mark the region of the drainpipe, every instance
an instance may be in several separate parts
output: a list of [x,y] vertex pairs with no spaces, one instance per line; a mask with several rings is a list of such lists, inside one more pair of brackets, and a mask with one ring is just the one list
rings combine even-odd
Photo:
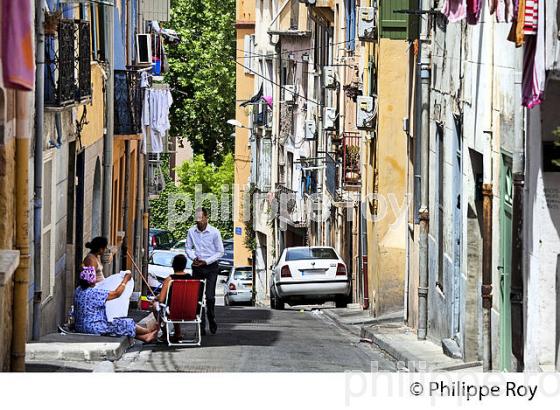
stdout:
[[131,168],[130,159],[130,141],[126,140],[125,143],[125,178],[123,182],[124,184],[124,193],[123,216],[123,226],[124,236],[122,245],[121,264],[121,269],[126,271],[128,263],[128,242],[129,234],[128,236],[129,225],[128,221],[129,217],[129,201],[130,183],[129,185]]
[[[148,170],[149,164],[148,157],[148,153],[144,157],[144,187],[143,191],[144,197],[143,229],[144,250],[142,257],[142,273],[145,279],[148,277],[148,268],[149,246],[149,191],[148,187],[149,185]],[[148,290],[144,280],[142,283],[142,294],[147,295]]]
[[34,279],[34,290],[32,320],[32,340],[39,340],[41,329],[41,302],[42,298],[41,255],[42,203],[43,146],[44,104],[44,55],[45,49],[44,40],[44,30],[43,23],[44,19],[43,0],[35,0],[36,42],[35,104],[34,163],[34,198],[33,235],[34,257],[33,265]]
[[[134,254],[137,265],[141,266],[141,259],[142,255],[141,250],[143,248],[144,244],[142,240],[143,231],[142,208],[142,194],[144,191],[142,188],[143,180],[142,163],[142,154],[141,145],[137,144],[137,183],[136,190],[137,194],[136,196],[135,229]],[[135,287],[135,291],[137,286],[144,282],[138,277],[138,273],[134,269]]]
[[15,194],[16,214],[16,247],[20,252],[20,263],[15,273],[13,296],[13,327],[11,357],[11,371],[18,372],[25,372],[25,350],[27,338],[28,296],[30,262],[29,233],[29,155],[30,151],[29,116],[28,92],[16,91],[16,174]]
[[105,29],[106,43],[107,47],[106,51],[107,69],[106,94],[106,128],[104,138],[103,166],[104,170],[103,185],[103,204],[102,227],[102,235],[107,238],[110,238],[111,227],[112,182],[113,154],[114,109],[114,52],[113,48],[114,30],[114,7],[106,5],[104,8]]
[[[421,179],[419,219],[420,219],[419,234],[419,275],[418,298],[418,340],[425,340],[427,335],[428,303],[428,243],[429,221],[429,122],[430,96],[430,79],[431,75],[430,68],[429,15],[424,14],[420,16],[421,22],[420,42],[417,71],[420,95],[418,101],[416,113],[420,118]],[[431,10],[431,0],[422,0],[420,10]]]
[[492,199],[493,195],[491,153],[491,135],[486,132],[485,150],[483,160],[483,184],[482,188],[483,202],[483,238],[482,286],[481,291],[482,295],[483,321],[482,337],[483,341],[483,371],[488,371],[492,369],[491,330],[492,289]]

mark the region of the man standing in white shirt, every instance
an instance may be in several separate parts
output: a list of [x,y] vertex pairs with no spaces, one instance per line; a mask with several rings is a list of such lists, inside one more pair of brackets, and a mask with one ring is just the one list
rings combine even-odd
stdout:
[[[208,224],[208,211],[204,208],[198,208],[195,213],[195,217],[196,225],[188,230],[186,241],[186,254],[193,261],[192,265],[193,275],[195,279],[206,279],[206,307],[210,332],[215,335],[217,329],[217,324],[215,318],[215,291],[217,279],[219,272],[218,260],[223,256],[224,250],[220,231]],[[205,317],[203,313],[202,318],[202,334],[205,334]]]

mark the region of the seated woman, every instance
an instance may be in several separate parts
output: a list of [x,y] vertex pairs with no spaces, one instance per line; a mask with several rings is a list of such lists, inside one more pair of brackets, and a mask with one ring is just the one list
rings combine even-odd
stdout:
[[92,241],[85,244],[86,248],[90,249],[90,251],[83,261],[81,266],[90,266],[94,268],[96,273],[96,283],[99,283],[105,279],[103,272],[103,264],[101,258],[107,249],[108,243],[107,238],[103,237],[95,237]]
[[[161,291],[157,299],[154,300],[154,302],[165,303],[169,286],[169,283],[173,280],[192,279],[192,275],[186,273],[185,271],[187,264],[187,260],[186,256],[182,254],[179,254],[174,257],[172,262],[172,266],[174,273],[167,277],[163,283]],[[173,342],[178,342],[181,338],[181,329],[179,324],[174,324],[175,334],[172,339]],[[156,306],[156,310],[158,309]]]
[[147,329],[136,324],[133,319],[127,318],[115,318],[112,322],[108,322],[105,310],[105,305],[106,301],[118,298],[123,292],[127,283],[131,278],[131,273],[126,274],[122,282],[115,290],[111,291],[95,288],[96,278],[96,268],[85,266],[80,274],[79,286],[76,290],[74,299],[75,315],[75,327],[77,332],[102,335],[117,336],[125,336],[134,337],[144,342],[148,343],[154,341],[157,336],[157,328],[153,329]]

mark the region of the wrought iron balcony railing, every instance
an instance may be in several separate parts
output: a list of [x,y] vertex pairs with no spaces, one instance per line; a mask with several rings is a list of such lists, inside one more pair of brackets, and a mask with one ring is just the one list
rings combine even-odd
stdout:
[[272,128],[272,110],[265,101],[262,101],[253,105],[253,126],[261,126],[267,128]]
[[290,213],[294,212],[296,205],[296,191],[293,190],[280,183],[276,183],[276,198],[279,203],[280,209],[286,209]]
[[114,74],[115,78],[114,84],[115,88],[114,95],[114,135],[125,135],[140,134],[142,131],[141,117],[142,111],[142,91],[140,85],[140,72],[135,70],[115,70]]
[[53,108],[61,108],[84,102],[91,98],[91,66],[90,25],[89,21],[64,19],[59,22],[56,34],[49,34],[45,36],[45,106]]
[[343,135],[343,145],[342,149],[343,153],[343,185],[346,189],[358,187],[360,186],[361,179],[360,158],[360,132],[345,132]]

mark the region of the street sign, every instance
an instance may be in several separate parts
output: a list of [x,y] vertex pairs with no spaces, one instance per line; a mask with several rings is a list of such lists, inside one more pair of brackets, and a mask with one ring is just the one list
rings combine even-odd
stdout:
[[236,227],[235,230],[235,234],[238,235],[242,235],[242,228],[240,227]]

